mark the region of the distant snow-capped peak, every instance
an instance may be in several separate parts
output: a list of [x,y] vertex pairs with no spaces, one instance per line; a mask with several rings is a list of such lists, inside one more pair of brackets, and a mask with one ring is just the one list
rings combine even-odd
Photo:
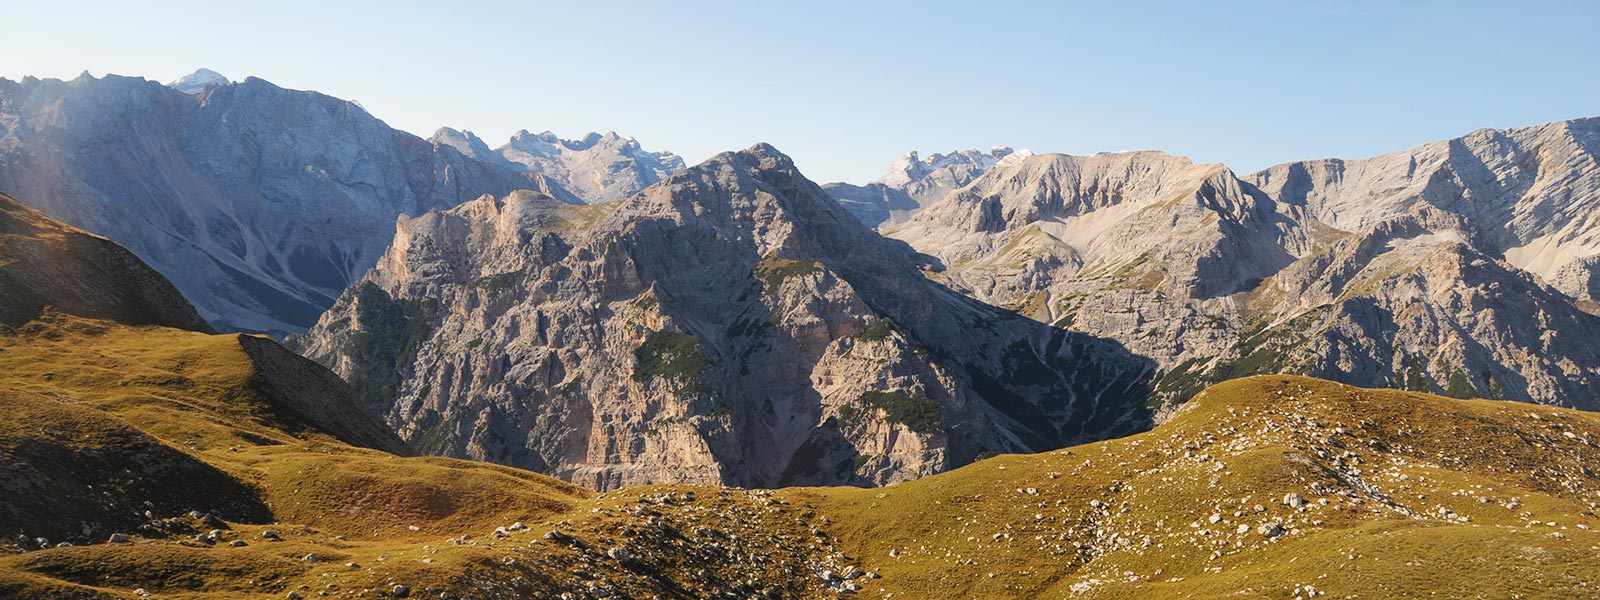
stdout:
[[232,82],[221,74],[207,68],[200,68],[191,74],[184,76],[165,85],[187,94],[193,94],[198,93],[209,87],[214,86],[228,85]]

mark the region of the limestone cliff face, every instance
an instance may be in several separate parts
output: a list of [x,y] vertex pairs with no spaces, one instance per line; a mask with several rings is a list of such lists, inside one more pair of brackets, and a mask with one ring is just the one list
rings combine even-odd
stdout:
[[1052,328],[973,301],[923,278],[908,247],[875,235],[797,171],[787,157],[764,145],[718,157],[674,175],[620,203],[580,208],[534,193],[482,198],[450,210],[401,220],[393,245],[363,282],[345,294],[298,345],[346,377],[420,450],[541,469],[601,490],[652,482],[691,482],[762,486],[829,483],[879,485],[948,469],[991,453],[1041,449],[1133,431],[1150,423],[1143,402],[1152,365],[1109,342]]
[[392,129],[355,103],[311,92],[284,89],[254,77],[238,83],[211,81],[190,93],[138,78],[84,76],[71,81],[27,79],[17,82],[0,80],[0,186],[51,216],[121,243],[172,281],[218,329],[285,333],[306,329],[350,283],[367,271],[387,246],[396,216],[452,206],[486,193],[504,194],[520,188],[543,189],[558,197],[578,201],[543,178],[470,158],[453,149]]
[[1366,386],[1392,386],[1583,407],[1600,407],[1600,355],[1583,342],[1600,332],[1600,320],[1581,310],[1592,307],[1595,226],[1589,206],[1600,199],[1595,172],[1595,121],[1573,121],[1520,130],[1490,131],[1364,161],[1322,161],[1284,165],[1241,179],[1219,165],[1199,165],[1157,153],[1123,153],[1078,157],[1045,155],[993,170],[886,233],[929,255],[939,280],[978,298],[1063,327],[1116,340],[1162,365],[1156,396],[1179,401],[1207,382],[1262,372],[1307,373]]

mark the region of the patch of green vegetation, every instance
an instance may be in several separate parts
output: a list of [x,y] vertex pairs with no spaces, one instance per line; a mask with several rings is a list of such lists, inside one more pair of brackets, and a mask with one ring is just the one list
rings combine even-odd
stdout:
[[1432,382],[1425,372],[1422,358],[1414,354],[1408,361],[1401,388],[1408,391],[1425,392],[1431,392],[1433,388]]
[[[775,324],[770,320],[741,317],[731,322],[726,332],[727,337],[731,338],[752,337],[750,338],[760,337],[773,328]],[[770,318],[776,320],[776,315]]]
[[690,380],[700,375],[710,367],[710,361],[699,349],[700,341],[698,337],[683,333],[668,331],[658,331],[652,333],[634,353],[636,360],[632,375],[635,381],[643,382],[655,377]]
[[889,319],[883,318],[866,327],[855,335],[855,339],[863,341],[879,341],[888,338],[894,330],[893,326]]
[[1217,377],[1218,381],[1241,377],[1262,374],[1268,374],[1280,372],[1288,364],[1284,351],[1276,346],[1258,347],[1240,359],[1226,364],[1224,368],[1219,370]]
[[942,418],[942,410],[937,403],[927,397],[914,397],[903,393],[893,392],[868,391],[863,393],[859,400],[865,405],[886,410],[889,421],[905,425],[913,431],[924,434],[935,433]]
[[856,416],[856,407],[851,405],[843,405],[838,408],[838,415],[841,421],[853,421]]
[[409,440],[410,444],[418,453],[426,455],[439,455],[451,431],[451,422],[445,421],[439,413],[432,409],[426,409],[419,422],[424,428],[423,432],[411,440]]
[[682,386],[674,392],[679,395],[698,394],[711,394],[716,392],[715,388],[707,384],[696,381],[692,381]]
[[821,272],[822,266],[820,262],[813,260],[803,260],[789,259],[774,256],[763,259],[755,266],[754,273],[763,285],[764,293],[769,294],[776,293],[787,279]]
[[1145,268],[1151,257],[1148,251],[1133,259],[1120,265],[1109,276],[1116,287],[1131,288],[1149,292],[1155,291],[1158,286],[1164,281],[1166,275],[1162,272]]
[[431,298],[395,300],[371,281],[363,281],[356,289],[355,331],[342,348],[343,353],[350,358],[353,365],[349,380],[357,395],[366,405],[382,412],[395,400],[406,368],[430,333],[438,310],[437,301]]
[[1477,390],[1465,373],[1458,369],[1452,372],[1449,378],[1445,391],[1445,395],[1453,398],[1464,399],[1469,399],[1477,396]]
[[513,287],[517,281],[526,274],[523,270],[500,273],[478,278],[469,283],[470,286],[492,292],[499,292]]
[[1486,396],[1488,399],[1499,400],[1505,399],[1505,391],[1502,385],[1490,369],[1485,369],[1483,373],[1483,378],[1486,388]]
[[1203,389],[1208,384],[1209,378],[1202,372],[1194,369],[1203,363],[1202,359],[1196,358],[1187,360],[1158,375],[1154,388],[1159,392],[1169,394],[1174,398],[1181,401],[1189,398]]
[[[1332,306],[1322,306],[1274,327],[1266,320],[1250,322],[1239,334],[1239,340],[1226,355],[1234,358],[1221,360],[1209,367],[1205,367],[1206,359],[1190,359],[1159,375],[1154,386],[1159,393],[1174,401],[1183,402],[1204,388],[1227,380],[1258,375],[1275,374],[1299,374],[1306,368],[1291,358],[1293,349],[1313,335],[1319,321]],[[1211,326],[1221,328],[1227,324],[1213,320]]]
[[867,455],[859,455],[855,458],[852,470],[854,472],[858,471],[874,458],[874,456],[869,454]]

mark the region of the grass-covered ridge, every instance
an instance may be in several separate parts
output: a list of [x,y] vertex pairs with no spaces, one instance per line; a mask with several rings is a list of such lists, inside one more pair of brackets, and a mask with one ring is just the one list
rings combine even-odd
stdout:
[[878,490],[808,490],[800,494],[832,519],[842,546],[882,573],[885,587],[899,597],[1069,598],[1279,598],[1308,597],[1353,598],[1434,597],[1590,598],[1600,583],[1600,560],[1591,549],[1599,543],[1600,478],[1589,465],[1600,457],[1600,415],[1518,403],[1464,400],[1393,390],[1370,390],[1302,377],[1261,375],[1208,387],[1169,422],[1145,434],[1047,453],[996,457],[957,470]]
[[[276,375],[248,353],[240,338],[68,319],[0,335],[0,403],[12,418],[0,428],[0,484],[14,486],[46,463],[15,461],[23,444],[61,451],[65,467],[137,450],[153,468],[134,486],[115,469],[69,468],[50,471],[78,496],[30,509],[27,489],[0,494],[0,547],[50,521],[65,524],[49,535],[71,536],[87,520],[102,524],[75,545],[0,556],[0,597],[136,597],[134,590],[181,599],[375,597],[406,585],[411,597],[524,598],[842,597],[899,598],[1186,598],[1593,597],[1600,582],[1600,516],[1600,415],[1517,403],[1454,399],[1396,390],[1367,390],[1303,377],[1259,376],[1210,386],[1162,426],[1140,435],[1034,455],[997,456],[954,471],[880,489],[802,488],[772,491],[660,486],[597,495],[553,479],[511,468],[439,458],[405,458],[344,443],[275,405],[258,381]],[[667,334],[655,345],[669,358],[695,346],[689,335]],[[908,394],[862,397],[863,408],[917,404]],[[82,502],[103,502],[110,517],[92,515]],[[188,508],[214,513],[222,525],[188,514]]]

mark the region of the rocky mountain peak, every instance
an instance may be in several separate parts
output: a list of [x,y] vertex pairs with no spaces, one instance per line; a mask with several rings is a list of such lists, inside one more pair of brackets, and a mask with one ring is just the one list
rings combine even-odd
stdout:
[[[1048,328],[956,296],[924,279],[904,247],[874,235],[795,168],[792,160],[768,144],[719,155],[666,178],[622,202],[578,208],[535,198],[485,198],[406,221],[387,257],[300,342],[307,353],[349,377],[405,436],[428,452],[484,458],[541,469],[598,489],[665,480],[765,486],[832,481],[884,484],[963,464],[988,449],[1048,447],[1138,426],[1146,364],[1098,341]],[[1083,389],[1089,371],[1112,391]],[[446,381],[424,374],[454,372]]]
[[432,144],[449,146],[469,157],[480,160],[485,160],[498,163],[503,161],[484,141],[471,131],[459,130],[447,127],[440,127],[429,140]]
[[164,85],[170,87],[186,94],[194,94],[199,93],[209,87],[227,85],[231,83],[229,79],[217,72],[206,68],[201,68]]
[[[924,160],[916,150],[909,152],[894,162],[887,173],[873,182],[903,188],[940,171],[958,171],[979,173],[992,167],[1004,158],[1018,153],[1008,146],[997,146],[986,152],[975,149],[952,152],[948,154],[936,153]],[[1024,150],[1021,155],[1032,154]]]

